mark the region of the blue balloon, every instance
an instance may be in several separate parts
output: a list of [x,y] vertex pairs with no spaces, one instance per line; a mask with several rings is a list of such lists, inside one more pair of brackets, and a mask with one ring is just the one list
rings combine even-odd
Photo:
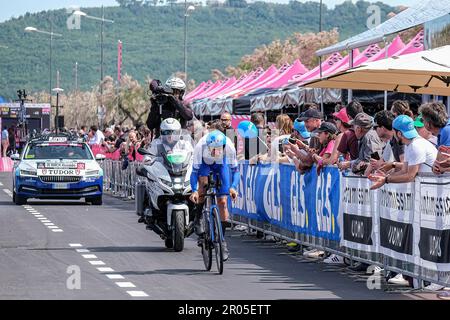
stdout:
[[250,121],[243,121],[241,122],[240,122],[237,129],[240,136],[241,136],[244,138],[253,139],[258,137],[258,130],[256,126]]

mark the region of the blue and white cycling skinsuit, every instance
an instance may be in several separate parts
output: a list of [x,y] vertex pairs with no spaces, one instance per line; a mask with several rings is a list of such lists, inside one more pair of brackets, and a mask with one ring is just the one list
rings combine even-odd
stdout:
[[228,196],[230,188],[237,189],[240,179],[240,175],[238,169],[238,165],[235,148],[233,143],[228,137],[222,157],[218,159],[212,158],[206,142],[208,136],[204,136],[197,144],[194,150],[194,159],[193,170],[190,179],[192,192],[198,192],[198,181],[199,177],[208,177],[212,171],[216,177],[217,175],[221,182],[220,188],[217,191],[217,196],[221,197],[224,196]]

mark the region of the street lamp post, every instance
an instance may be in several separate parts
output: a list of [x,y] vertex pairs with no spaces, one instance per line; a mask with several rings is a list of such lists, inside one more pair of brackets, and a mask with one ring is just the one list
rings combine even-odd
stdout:
[[25,32],[34,33],[32,32],[48,35],[50,36],[49,51],[50,51],[49,56],[49,92],[50,100],[49,102],[51,107],[52,101],[52,60],[53,42],[53,38],[56,37],[62,37],[62,34],[60,34],[53,32],[53,26],[51,26],[51,32],[40,30],[34,27],[27,27],[25,28]]
[[56,134],[58,134],[59,128],[59,94],[63,92],[64,92],[64,90],[60,88],[54,88],[53,91],[54,92],[56,93],[56,109],[55,126],[55,130]]
[[187,0],[185,0],[185,12],[184,19],[185,17],[184,26],[184,66],[185,80],[187,85],[188,80],[187,67],[187,37],[188,21],[189,13],[194,11],[195,9],[195,7],[191,5],[188,8],[187,4]]
[[100,35],[101,41],[101,57],[100,72],[101,76],[100,83],[100,93],[101,95],[100,100],[100,104],[103,109],[103,89],[104,67],[104,28],[105,22],[110,23],[114,23],[114,21],[113,20],[105,19],[104,5],[103,7],[102,5],[102,18],[91,16],[82,11],[78,10],[73,13],[74,15],[101,22],[101,37]]

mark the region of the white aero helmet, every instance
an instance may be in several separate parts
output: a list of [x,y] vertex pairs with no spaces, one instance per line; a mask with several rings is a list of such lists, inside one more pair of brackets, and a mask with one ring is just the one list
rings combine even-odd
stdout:
[[182,130],[180,122],[178,120],[171,118],[170,118],[163,120],[160,126],[161,136],[161,138],[163,143],[171,146],[175,145],[180,139],[181,135],[181,130]]
[[168,79],[166,83],[164,84],[168,87],[179,90],[183,92],[186,90],[186,86],[185,82],[181,79],[176,77],[171,77],[173,78]]

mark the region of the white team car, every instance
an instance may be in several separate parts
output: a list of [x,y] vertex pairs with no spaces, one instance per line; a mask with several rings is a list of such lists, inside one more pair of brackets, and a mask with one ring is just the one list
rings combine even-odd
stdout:
[[71,200],[85,198],[86,202],[96,205],[102,205],[103,185],[103,171],[97,160],[104,160],[106,156],[100,155],[94,156],[89,146],[85,143],[73,138],[69,135],[59,134],[52,134],[38,137],[29,141],[21,155],[16,154],[11,157],[15,162],[13,173],[13,200],[15,204],[20,205],[26,204],[28,199],[32,198],[39,199],[66,199]]

